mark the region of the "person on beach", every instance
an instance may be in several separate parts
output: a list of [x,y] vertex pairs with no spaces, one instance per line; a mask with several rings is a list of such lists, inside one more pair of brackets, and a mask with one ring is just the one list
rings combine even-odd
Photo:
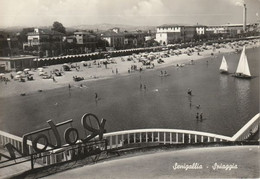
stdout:
[[54,75],[52,79],[53,79],[53,82],[56,82]]
[[99,94],[95,93],[95,98],[96,102],[98,99],[98,95]]
[[144,89],[146,92],[146,85],[144,85]]
[[68,85],[69,91],[71,89],[71,85],[70,84]]
[[203,113],[200,113],[200,121],[204,120],[203,119]]
[[198,121],[199,117],[199,113],[196,114],[196,118]]
[[118,69],[116,67],[116,74],[118,74]]
[[192,90],[190,89],[189,88],[187,93],[191,96],[192,94]]

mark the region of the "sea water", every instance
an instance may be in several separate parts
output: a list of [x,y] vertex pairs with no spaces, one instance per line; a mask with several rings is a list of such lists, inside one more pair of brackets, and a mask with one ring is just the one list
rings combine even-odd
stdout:
[[[256,114],[259,112],[259,66],[260,48],[246,49],[249,66],[251,73],[254,77],[249,80],[235,78],[230,74],[220,74],[219,69],[223,55],[225,55],[231,73],[235,72],[239,60],[240,54],[219,54],[215,57],[211,57],[195,61],[194,65],[187,64],[183,67],[170,66],[162,69],[146,70],[142,72],[135,72],[127,76],[117,75],[115,78],[90,82],[86,82],[82,87],[63,88],[31,94],[23,97],[14,97],[2,98],[0,101],[0,129],[20,136],[28,132],[48,126],[46,121],[51,119],[56,123],[70,119],[74,120],[74,127],[82,128],[80,122],[81,116],[85,113],[95,113],[100,119],[104,118],[107,120],[105,128],[109,132],[134,129],[155,128],[194,130],[232,136]],[[166,71],[170,75],[165,77],[160,77],[160,70]],[[204,116],[202,121],[196,119],[196,113],[202,114]],[[192,89],[192,97],[186,93],[188,89]],[[95,99],[95,93],[98,93],[98,100]]]

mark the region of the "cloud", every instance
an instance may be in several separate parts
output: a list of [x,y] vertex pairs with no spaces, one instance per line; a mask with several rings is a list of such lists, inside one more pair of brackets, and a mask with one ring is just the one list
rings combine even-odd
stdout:
[[245,0],[232,0],[233,2],[236,6],[240,6],[243,7],[244,5],[245,3],[246,5]]
[[160,21],[163,21],[163,17],[168,16],[170,13],[168,8],[163,1],[164,0],[140,0],[132,6],[128,8],[123,11],[123,15],[125,19],[130,19],[132,23],[136,23],[140,25],[145,24],[151,24],[149,25],[155,24],[160,18]]
[[[70,26],[86,24],[113,23],[141,25],[160,25],[166,23],[182,23],[193,24],[198,22],[201,23],[222,23],[228,21],[240,21],[240,12],[241,8],[233,6],[237,5],[243,5],[244,1],[242,0],[19,0],[0,0],[1,7],[0,16],[0,26],[15,26],[19,25],[26,26],[51,26],[54,21],[59,21],[65,26]],[[256,18],[255,14],[259,8],[259,4],[260,0],[247,0],[248,11],[253,12],[253,15],[248,14],[248,17],[255,16],[252,18]],[[219,13],[222,16],[216,17]]]
[[157,15],[162,15],[166,13],[167,13],[167,9],[163,3],[162,0],[140,0],[142,1],[138,1],[138,3],[129,9],[126,9],[124,13],[125,16],[145,16],[149,17]]

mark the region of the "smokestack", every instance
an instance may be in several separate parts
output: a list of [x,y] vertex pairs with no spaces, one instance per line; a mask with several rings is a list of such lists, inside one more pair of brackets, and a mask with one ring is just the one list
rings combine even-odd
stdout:
[[247,15],[247,11],[246,4],[244,4],[243,15],[243,31],[246,32],[246,23]]

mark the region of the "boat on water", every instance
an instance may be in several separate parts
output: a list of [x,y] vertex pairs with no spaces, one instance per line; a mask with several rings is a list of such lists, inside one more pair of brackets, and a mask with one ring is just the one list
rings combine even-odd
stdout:
[[245,46],[244,46],[240,57],[237,69],[234,76],[238,78],[251,78],[251,75],[248,63],[246,54],[245,53]]
[[228,67],[227,62],[224,56],[223,55],[222,61],[220,67],[220,73],[228,73]]

